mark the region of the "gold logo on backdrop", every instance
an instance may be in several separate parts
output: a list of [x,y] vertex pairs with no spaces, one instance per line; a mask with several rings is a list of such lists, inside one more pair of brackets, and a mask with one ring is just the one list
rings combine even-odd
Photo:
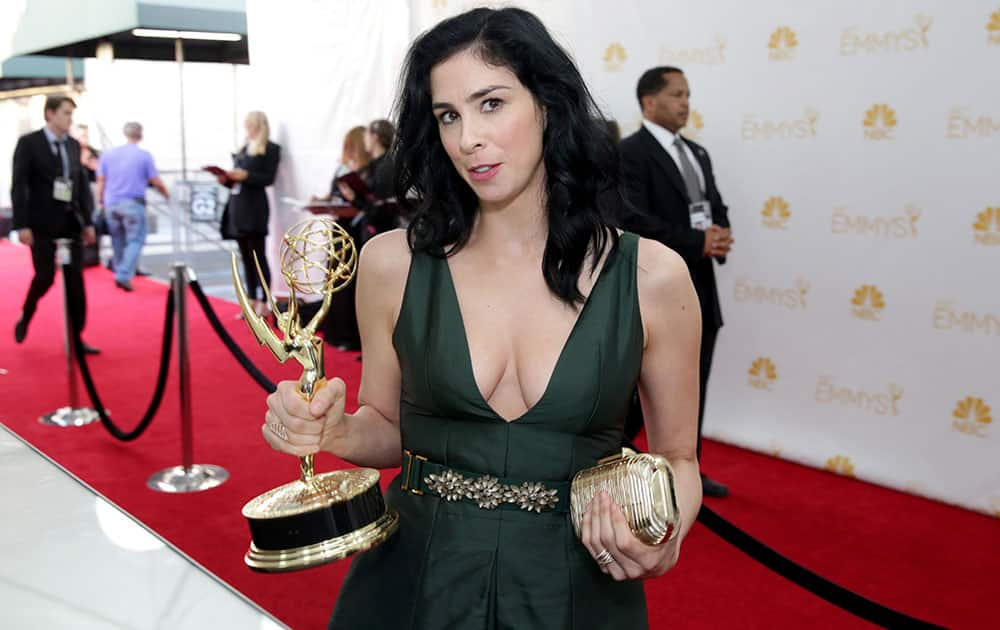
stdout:
[[626,52],[623,46],[618,42],[614,42],[608,46],[603,55],[604,67],[608,72],[618,72],[622,69],[627,58]]
[[881,32],[861,32],[855,27],[847,28],[842,34],[840,40],[840,54],[846,56],[856,55],[861,53],[906,52],[925,49],[929,48],[929,31],[933,22],[932,18],[918,13],[914,19],[916,28],[906,28]]
[[865,284],[860,286],[855,292],[851,301],[852,311],[856,318],[873,321],[878,321],[882,312],[886,306],[883,293],[874,285]]
[[776,367],[770,358],[766,357],[759,357],[753,361],[749,371],[749,382],[751,386],[758,389],[770,391],[772,384],[778,379]]
[[763,226],[772,229],[786,229],[788,221],[791,215],[789,209],[789,205],[785,199],[779,196],[775,196],[767,199],[761,212]]
[[769,55],[769,59],[773,61],[786,61],[794,58],[795,51],[798,45],[798,41],[795,32],[789,27],[783,26],[776,29],[771,35],[768,43]]
[[804,108],[803,117],[798,119],[770,120],[761,119],[753,114],[745,114],[741,127],[741,137],[746,141],[781,139],[808,139],[817,137],[819,112],[811,108]]
[[445,8],[447,7],[448,1],[446,0],[432,0],[432,7],[436,9]]
[[979,213],[973,226],[974,230],[974,242],[982,245],[991,246],[995,246],[1000,245],[1000,207],[987,207],[983,212]]
[[865,113],[865,117],[863,123],[865,137],[874,140],[880,140],[891,139],[893,129],[897,126],[896,112],[892,108],[885,104],[875,104]]
[[936,303],[933,313],[932,327],[938,330],[958,330],[965,333],[980,334],[987,336],[1000,336],[1000,316],[989,313],[979,313],[968,310],[961,310],[956,306],[955,301],[947,299],[939,299]]
[[849,457],[840,455],[836,455],[826,461],[825,469],[830,472],[853,478],[855,477],[854,467]]
[[975,115],[969,112],[968,108],[956,107],[950,111],[946,125],[946,134],[947,139],[990,138],[1000,134],[1000,117],[985,115]]
[[922,211],[912,204],[908,204],[904,207],[902,215],[894,215],[883,216],[858,213],[852,215],[846,207],[835,207],[833,212],[831,229],[833,234],[845,235],[873,236],[894,239],[915,239],[918,235],[917,223],[922,215]]
[[696,141],[704,127],[704,121],[702,115],[696,110],[691,110],[690,112],[688,121],[686,126],[679,131],[684,137]]
[[818,380],[815,392],[815,399],[817,403],[826,404],[838,403],[842,406],[856,408],[871,414],[885,416],[899,416],[898,405],[902,398],[904,391],[900,385],[891,382],[885,386],[884,391],[873,391],[847,386],[839,385],[831,375],[821,375]]
[[952,414],[953,418],[953,427],[961,433],[981,437],[985,437],[983,432],[992,421],[990,407],[980,398],[969,396],[958,402]]
[[1000,10],[998,10],[992,14],[988,22],[986,27],[988,39],[988,43],[992,45],[1000,45]]
[[811,286],[809,282],[802,278],[797,278],[794,288],[779,288],[756,284],[746,277],[742,276],[737,278],[734,287],[734,298],[739,302],[749,302],[759,304],[768,304],[793,310],[806,308],[806,297]]
[[704,65],[719,65],[725,63],[725,54],[727,43],[726,37],[717,34],[713,44],[700,47],[682,48],[674,48],[668,44],[661,45],[659,53],[660,63],[667,65],[678,65],[682,66],[699,64]]

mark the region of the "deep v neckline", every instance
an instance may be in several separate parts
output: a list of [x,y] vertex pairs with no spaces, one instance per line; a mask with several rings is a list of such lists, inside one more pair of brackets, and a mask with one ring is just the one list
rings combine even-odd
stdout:
[[465,368],[476,395],[477,402],[495,418],[507,424],[519,422],[536,410],[547,398],[569,347],[574,338],[609,268],[613,262],[612,257],[618,254],[619,247],[608,253],[588,296],[576,317],[573,325],[558,354],[541,395],[536,402],[529,407],[520,415],[512,419],[508,419],[499,414],[486,399],[476,380],[467,330],[451,269],[447,257],[443,261],[444,267],[460,329],[465,356]]

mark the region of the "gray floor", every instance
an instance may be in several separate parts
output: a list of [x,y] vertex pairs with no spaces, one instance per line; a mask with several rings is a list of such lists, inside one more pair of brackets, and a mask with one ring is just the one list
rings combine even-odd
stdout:
[[[192,222],[186,216],[186,209],[160,202],[151,202],[148,207],[151,218],[147,240],[138,266],[157,280],[168,282],[174,263],[182,261],[191,267],[206,294],[235,302],[235,298],[230,269],[230,252],[237,250],[234,242],[220,240],[217,224],[209,222]],[[110,237],[102,237],[101,248],[102,261],[106,262],[111,256]]]

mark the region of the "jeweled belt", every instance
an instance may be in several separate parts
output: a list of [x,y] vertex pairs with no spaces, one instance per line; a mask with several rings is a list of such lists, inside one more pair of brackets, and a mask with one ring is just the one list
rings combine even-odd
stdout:
[[401,476],[401,490],[419,495],[426,494],[436,495],[446,501],[466,501],[475,503],[480,509],[503,509],[533,511],[539,513],[544,511],[569,513],[570,509],[570,482],[536,481],[499,477],[458,469],[440,464],[404,449]]

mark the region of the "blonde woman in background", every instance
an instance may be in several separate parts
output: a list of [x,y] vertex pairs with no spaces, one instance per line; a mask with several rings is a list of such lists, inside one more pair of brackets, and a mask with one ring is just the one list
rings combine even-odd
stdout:
[[341,165],[334,174],[330,192],[330,196],[340,196],[340,192],[336,183],[337,178],[349,172],[365,169],[374,158],[366,147],[365,140],[366,128],[362,126],[355,126],[345,136],[344,140]]
[[366,127],[358,125],[350,129],[344,137],[341,160],[333,176],[329,193],[323,196],[312,196],[311,201],[330,201],[335,198],[342,199],[347,203],[341,194],[337,184],[338,178],[350,172],[363,170],[371,161],[372,156],[365,147],[365,137]]
[[[340,350],[351,351],[360,350],[360,339],[356,314],[354,283],[350,283],[347,287],[335,294],[331,302],[330,311],[323,323],[323,331],[326,341]],[[338,179],[348,173],[358,171],[366,177],[367,167],[373,159],[365,144],[366,126],[355,126],[344,137],[341,161],[333,176],[329,194],[322,197],[313,197],[312,201],[331,201],[336,199],[346,205],[351,204],[343,196],[338,186]],[[364,215],[348,215],[340,208],[336,213],[343,215],[338,221],[359,246],[363,241],[359,229],[363,224],[362,220]],[[301,315],[305,320],[313,314],[318,303],[300,306]]]
[[244,274],[248,295],[253,299],[257,313],[263,313],[267,308],[253,258],[256,253],[265,281],[270,284],[270,270],[265,251],[265,241],[268,233],[269,207],[266,188],[274,182],[280,159],[280,146],[269,140],[269,124],[266,115],[258,110],[248,113],[245,120],[246,144],[233,156],[234,168],[218,178],[220,183],[230,188],[230,197],[224,217],[222,229],[225,237],[235,239],[239,245],[244,267]]

